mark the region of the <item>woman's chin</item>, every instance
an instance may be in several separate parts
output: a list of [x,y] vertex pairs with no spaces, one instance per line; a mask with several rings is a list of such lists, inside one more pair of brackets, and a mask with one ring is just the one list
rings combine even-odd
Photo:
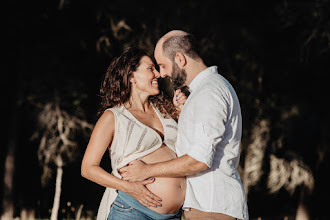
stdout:
[[155,96],[153,95],[158,95],[160,93],[159,89],[158,89],[154,91],[152,95]]

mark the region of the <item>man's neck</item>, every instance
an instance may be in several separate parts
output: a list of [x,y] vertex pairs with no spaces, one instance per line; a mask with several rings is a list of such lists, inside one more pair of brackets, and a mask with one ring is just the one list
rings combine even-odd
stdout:
[[186,69],[187,75],[186,85],[189,86],[189,85],[197,75],[203,71],[208,68],[204,63],[205,62],[201,61],[199,62],[194,62],[190,67]]

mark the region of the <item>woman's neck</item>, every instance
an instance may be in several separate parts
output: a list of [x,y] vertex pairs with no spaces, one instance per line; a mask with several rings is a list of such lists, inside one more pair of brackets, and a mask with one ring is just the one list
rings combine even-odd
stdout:
[[125,107],[129,108],[131,110],[136,111],[147,112],[151,107],[149,100],[149,96],[138,95],[136,94],[132,94],[128,102],[126,104],[125,102]]

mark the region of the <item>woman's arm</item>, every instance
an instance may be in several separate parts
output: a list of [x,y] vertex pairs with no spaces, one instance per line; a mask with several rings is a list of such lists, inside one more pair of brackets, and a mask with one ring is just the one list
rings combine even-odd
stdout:
[[115,120],[114,115],[112,111],[105,111],[96,124],[93,131],[89,142],[84,155],[81,166],[81,175],[86,178],[100,185],[120,190],[129,194],[139,201],[142,204],[148,207],[153,206],[161,205],[159,202],[160,198],[150,192],[144,185],[149,184],[155,180],[149,179],[145,181],[133,182],[125,181],[114,176],[109,173],[100,167],[100,163],[103,156],[105,152],[110,145],[112,141],[114,135],[115,129]]
[[112,141],[115,129],[115,124],[114,115],[112,111],[106,111],[100,118],[97,122],[95,126],[88,144],[82,161],[81,168],[81,172],[82,176],[86,178],[103,186],[117,188],[120,181],[115,178],[107,172],[100,167],[100,162],[105,152]]

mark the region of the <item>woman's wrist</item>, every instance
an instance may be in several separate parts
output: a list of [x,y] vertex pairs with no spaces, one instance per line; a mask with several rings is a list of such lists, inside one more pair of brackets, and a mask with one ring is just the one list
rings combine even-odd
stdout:
[[126,194],[129,190],[130,192],[131,182],[124,180],[122,180],[122,184],[120,185],[120,189],[118,190],[125,192]]

